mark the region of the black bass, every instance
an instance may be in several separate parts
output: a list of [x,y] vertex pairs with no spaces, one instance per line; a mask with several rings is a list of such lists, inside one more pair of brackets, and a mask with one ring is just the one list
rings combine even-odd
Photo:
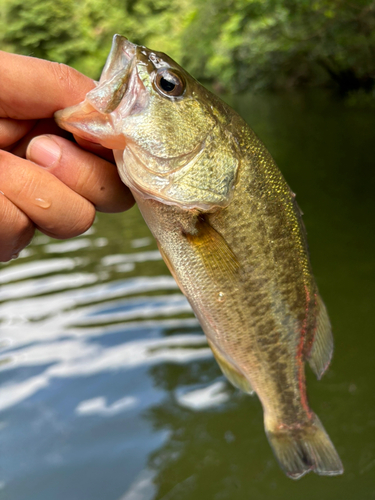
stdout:
[[337,475],[343,472],[341,461],[321,422],[308,405],[305,387],[304,363],[306,359],[319,379],[331,360],[333,343],[329,319],[312,274],[301,215],[294,196],[267,150],[240,116],[196,81],[168,56],[131,43],[124,37],[116,35],[108,59],[97,87],[88,93],[83,103],[58,112],[55,117],[61,127],[81,137],[112,149],[123,182],[130,188],[172,274],[189,301],[202,326],[216,359],[227,378],[237,387],[248,393],[256,392],[263,406],[265,428],[268,439],[282,468],[289,477],[296,479],[311,471],[324,475]]

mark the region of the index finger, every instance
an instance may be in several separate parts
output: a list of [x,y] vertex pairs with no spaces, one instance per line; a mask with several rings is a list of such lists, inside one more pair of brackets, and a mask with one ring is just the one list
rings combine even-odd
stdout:
[[0,88],[0,117],[18,119],[50,118],[57,110],[82,102],[87,92],[95,86],[94,81],[67,65],[35,58],[0,51],[0,65],[1,69]]

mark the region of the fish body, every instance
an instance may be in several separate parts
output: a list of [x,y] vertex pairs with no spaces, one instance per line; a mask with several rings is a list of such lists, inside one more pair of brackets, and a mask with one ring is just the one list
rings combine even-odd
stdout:
[[285,474],[295,479],[312,470],[318,474],[333,475],[343,473],[342,465],[335,449],[318,418],[308,405],[305,386],[304,363],[308,361],[319,379],[331,360],[333,343],[329,319],[312,274],[301,213],[290,189],[266,148],[237,113],[198,83],[168,56],[131,43],[117,34],[99,83],[80,105],[58,112],[56,119],[62,127],[82,137],[113,149],[121,178],[130,188],[168,266],[199,320],[222,371],[235,386],[248,393],[256,392],[263,406],[266,435]]

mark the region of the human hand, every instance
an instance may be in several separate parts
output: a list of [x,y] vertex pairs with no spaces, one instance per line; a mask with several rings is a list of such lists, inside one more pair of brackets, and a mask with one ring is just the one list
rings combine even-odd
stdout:
[[131,193],[119,178],[111,151],[89,142],[78,139],[79,145],[67,139],[71,135],[59,128],[52,118],[55,111],[79,103],[94,86],[92,80],[67,66],[34,58],[0,52],[1,77],[0,82],[0,261],[7,261],[16,256],[31,240],[36,228],[49,236],[62,239],[73,237],[84,232],[92,225],[96,210],[107,212],[119,212],[129,209],[134,203]]

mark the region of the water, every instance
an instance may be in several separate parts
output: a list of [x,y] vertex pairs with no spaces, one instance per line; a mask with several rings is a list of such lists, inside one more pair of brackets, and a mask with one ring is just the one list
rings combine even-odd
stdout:
[[226,383],[207,346],[201,328],[167,270],[153,240],[136,207],[122,215],[99,214],[92,230],[75,240],[60,242],[39,234],[18,259],[0,268],[1,389],[0,398],[0,498],[7,500],[232,500],[265,499],[276,500],[375,499],[375,482],[374,255],[374,142],[375,118],[365,110],[344,108],[343,104],[323,96],[275,95],[262,97],[237,97],[231,100],[271,150],[304,211],[314,272],[333,324],[336,345],[333,362],[327,374],[318,382],[307,368],[308,393],[311,405],[321,418],[345,465],[345,475],[328,479],[311,474],[296,482],[284,477],[274,459],[263,431],[262,412],[258,399],[241,394]]

